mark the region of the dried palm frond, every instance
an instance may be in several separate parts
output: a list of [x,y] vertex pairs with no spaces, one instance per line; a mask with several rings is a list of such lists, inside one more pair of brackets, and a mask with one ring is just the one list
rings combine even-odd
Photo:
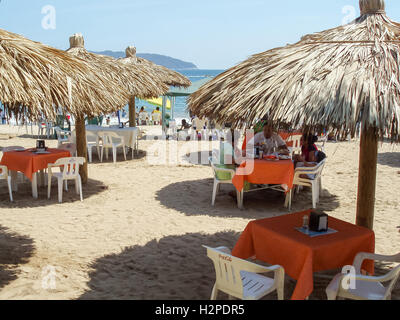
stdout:
[[61,107],[63,111],[76,115],[84,113],[90,115],[110,112],[117,107],[125,104],[129,95],[113,81],[109,81],[97,74],[91,66],[82,60],[71,56],[63,51],[35,42],[16,34],[0,29],[0,99],[2,103],[8,106],[9,110],[18,114],[25,115],[33,119],[43,115],[48,118],[54,118]]
[[298,127],[334,127],[343,132],[354,132],[359,123],[377,128],[381,136],[388,135],[395,139],[399,136],[400,96],[400,24],[389,19],[384,12],[385,4],[383,0],[360,0],[361,16],[349,24],[325,31],[305,36],[297,43],[258,54],[218,76],[203,86],[189,98],[189,109],[196,115],[213,119],[220,123],[229,122],[239,127],[253,124],[256,120],[266,116],[275,123],[282,122]]
[[164,83],[171,86],[184,87],[188,87],[191,85],[191,81],[188,78],[177,72],[169,69],[163,66],[158,65],[148,60],[136,56],[136,47],[131,46],[126,49],[126,57],[117,60],[128,65],[134,65],[139,68],[145,72],[152,72],[153,75]]
[[118,83],[123,88],[130,93],[129,94],[145,98],[157,97],[164,94],[168,91],[169,87],[152,73],[152,71],[148,69],[141,69],[131,64],[123,64],[112,57],[91,53],[86,50],[84,46],[84,39],[82,34],[75,34],[70,37],[70,48],[66,51],[70,54],[80,58],[91,64],[104,77]]

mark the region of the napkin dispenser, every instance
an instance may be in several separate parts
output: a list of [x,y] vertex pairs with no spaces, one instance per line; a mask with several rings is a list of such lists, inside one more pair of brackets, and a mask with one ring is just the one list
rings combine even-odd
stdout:
[[328,215],[322,212],[313,211],[310,213],[309,230],[316,232],[324,232],[328,231]]
[[45,144],[45,140],[37,140],[36,143],[36,149],[41,150],[45,150],[46,148]]

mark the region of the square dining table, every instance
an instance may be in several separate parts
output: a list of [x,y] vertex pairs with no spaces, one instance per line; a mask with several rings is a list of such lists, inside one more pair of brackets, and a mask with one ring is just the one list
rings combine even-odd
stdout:
[[17,190],[16,179],[16,173],[19,172],[23,173],[32,183],[32,195],[34,198],[38,198],[37,183],[38,185],[37,173],[42,172],[48,167],[48,164],[55,163],[58,159],[72,156],[68,150],[48,148],[46,152],[42,153],[36,153],[33,148],[20,151],[15,151],[5,152],[1,160],[0,165],[6,165],[13,178],[13,188],[15,192]]
[[[337,269],[352,264],[355,257],[359,252],[375,253],[375,235],[373,231],[329,216],[328,220],[329,228],[338,232],[315,237],[311,237],[297,230],[303,223],[303,217],[310,214],[311,210],[250,222],[242,234],[232,252],[234,256],[243,259],[254,257],[258,260],[273,265],[280,265],[285,268],[285,273],[297,281],[291,300],[304,300],[313,292],[313,273]],[[361,268],[373,275],[374,272],[374,261],[366,260]]]

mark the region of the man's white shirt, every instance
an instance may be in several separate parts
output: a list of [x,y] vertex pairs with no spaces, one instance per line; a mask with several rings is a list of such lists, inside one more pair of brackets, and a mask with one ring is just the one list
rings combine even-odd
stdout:
[[256,145],[264,145],[265,149],[270,151],[271,152],[275,146],[279,147],[283,146],[287,146],[286,145],[285,141],[278,135],[279,134],[273,133],[270,139],[265,138],[264,133],[265,132],[260,132],[254,136],[254,138],[249,141],[247,146],[248,150],[252,150]]

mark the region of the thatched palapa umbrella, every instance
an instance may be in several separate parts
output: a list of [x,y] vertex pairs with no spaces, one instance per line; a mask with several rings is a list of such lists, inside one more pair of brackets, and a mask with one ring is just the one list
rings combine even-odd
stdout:
[[189,107],[195,114],[212,118],[220,122],[231,122],[239,126],[253,123],[258,118],[268,115],[271,121],[289,123],[294,126],[315,127],[333,127],[343,132],[351,131],[354,135],[358,124],[361,124],[361,135],[357,215],[357,224],[373,229],[378,139],[386,135],[397,141],[399,135],[400,97],[400,25],[386,17],[384,0],[360,0],[361,16],[349,24],[303,37],[300,42],[254,55],[249,59],[220,75],[205,85],[190,97]]
[[[109,83],[99,76],[90,65],[79,59],[72,57],[64,52],[31,40],[17,34],[0,29],[0,101],[8,106],[10,111],[14,112],[18,115],[27,113],[30,118],[35,119],[42,114],[49,118],[55,118],[59,107],[75,116],[83,112],[91,115],[106,112],[113,105],[121,105],[126,94],[123,89],[116,87],[114,82]],[[112,91],[115,95],[109,96]]]
[[[190,80],[181,74],[175,71],[169,69],[163,66],[158,65],[150,61],[143,58],[137,57],[136,52],[136,48],[133,46],[129,46],[126,50],[126,57],[124,58],[118,59],[118,61],[126,65],[132,65],[137,67],[143,73],[148,74],[155,78],[161,80],[165,84],[169,86],[189,87],[191,84]],[[135,117],[135,97],[136,96],[132,95],[129,101],[129,118],[130,126],[135,126],[136,122]]]
[[[91,53],[86,50],[84,46],[84,39],[82,34],[74,34],[69,38],[70,48],[66,51],[70,54],[83,60],[92,66],[100,76],[113,83],[117,83],[120,90],[125,92],[124,96],[127,97],[124,104],[115,105],[114,111],[122,108],[133,94],[145,97],[152,97],[162,95],[168,90],[168,86],[159,80],[143,72],[139,73],[138,69],[134,66],[127,66],[117,62],[117,60],[107,56]],[[77,143],[77,149],[78,155],[84,156],[87,152],[85,122],[84,117],[85,113],[82,113],[79,118],[76,135]],[[118,92],[113,93],[118,95]]]
[[[31,119],[37,118],[41,115],[51,119],[56,117],[59,108],[74,115],[77,123],[76,129],[78,136],[84,129],[84,123],[83,114],[92,115],[107,113],[123,106],[128,98],[126,91],[115,82],[105,78],[98,74],[94,68],[83,60],[73,57],[65,52],[27,39],[19,35],[8,32],[0,29],[0,72],[2,76],[0,80],[0,99],[8,107],[9,111],[18,114],[28,114]],[[81,174],[83,183],[87,182],[87,161],[81,169]],[[77,144],[77,150],[82,150],[83,146],[78,139]],[[86,157],[87,150],[85,149],[78,155]]]

